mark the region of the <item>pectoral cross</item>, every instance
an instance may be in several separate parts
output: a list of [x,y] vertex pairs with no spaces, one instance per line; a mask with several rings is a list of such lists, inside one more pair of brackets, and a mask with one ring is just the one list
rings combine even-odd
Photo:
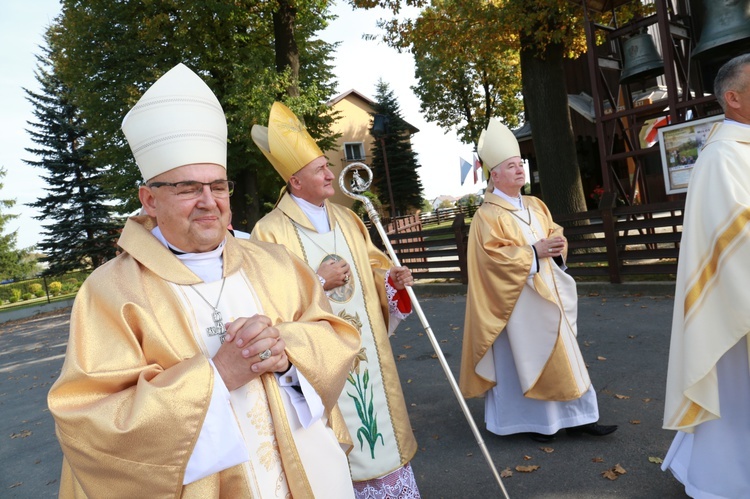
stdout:
[[220,311],[215,308],[212,314],[212,319],[214,323],[214,326],[210,326],[206,328],[206,332],[209,337],[218,335],[220,338],[220,343],[223,344],[225,339],[226,331],[224,324],[222,315]]

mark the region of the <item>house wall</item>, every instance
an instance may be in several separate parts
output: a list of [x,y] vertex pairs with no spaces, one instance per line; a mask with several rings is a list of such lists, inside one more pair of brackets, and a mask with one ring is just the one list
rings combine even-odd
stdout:
[[338,182],[338,177],[345,166],[349,163],[346,159],[344,144],[350,142],[363,142],[365,157],[363,162],[369,165],[371,158],[371,151],[373,143],[373,138],[369,131],[372,119],[370,114],[372,110],[371,106],[354,94],[350,94],[332,105],[332,110],[339,112],[339,118],[332,127],[333,131],[341,135],[337,142],[336,149],[324,151],[328,159],[332,172],[336,175],[335,188],[336,194],[330,199],[334,202],[349,207],[353,205],[354,201],[341,192]]

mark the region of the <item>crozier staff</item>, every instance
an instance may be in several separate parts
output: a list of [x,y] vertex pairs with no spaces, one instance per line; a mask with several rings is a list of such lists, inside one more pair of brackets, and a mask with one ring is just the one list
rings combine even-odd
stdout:
[[362,347],[339,399],[339,404],[355,446],[348,455],[356,495],[363,498],[380,497],[416,498],[419,494],[410,462],[417,448],[409,420],[388,336],[411,311],[411,302],[405,288],[414,281],[407,267],[394,267],[385,255],[375,247],[363,222],[350,210],[327,200],[334,194],[335,177],[328,167],[328,161],[297,117],[283,103],[273,103],[267,128],[256,124],[252,130],[253,140],[287,184],[286,190],[275,209],[258,222],[251,233],[253,239],[282,244],[295,254],[305,259],[317,273],[335,314],[350,321],[361,333]]

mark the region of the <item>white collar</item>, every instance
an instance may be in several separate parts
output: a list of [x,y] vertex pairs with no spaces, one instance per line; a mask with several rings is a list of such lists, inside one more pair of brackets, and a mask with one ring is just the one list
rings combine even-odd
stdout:
[[331,229],[329,222],[325,203],[321,206],[317,206],[301,198],[295,196],[290,193],[290,196],[305,214],[318,233],[323,234],[328,233]]
[[750,124],[743,123],[738,121],[726,118],[725,121],[725,123],[737,126],[748,128],[750,128]]
[[222,241],[216,249],[207,252],[195,253],[188,253],[183,251],[169,243],[164,236],[157,225],[151,232],[162,244],[173,252],[177,258],[181,260],[188,268],[205,282],[213,282],[221,279],[223,272],[223,250],[226,242],[226,238]]
[[520,194],[516,197],[509,196],[502,191],[496,187],[493,192],[493,194],[497,195],[505,200],[511,204],[515,207],[520,210],[524,209],[522,198]]

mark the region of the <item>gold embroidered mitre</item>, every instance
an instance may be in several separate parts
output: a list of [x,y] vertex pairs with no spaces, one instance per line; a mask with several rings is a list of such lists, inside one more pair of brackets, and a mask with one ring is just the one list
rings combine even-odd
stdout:
[[167,72],[150,87],[123,119],[122,128],[138,166],[145,181],[174,168],[189,164],[208,163],[220,165],[226,169],[227,145],[227,125],[223,109],[212,91],[198,75],[181,63]]
[[521,156],[518,141],[509,128],[495,118],[491,118],[487,129],[482,131],[479,138],[477,148],[477,152],[482,161],[485,178],[489,178],[489,171],[504,161],[512,157]]
[[252,139],[283,179],[288,182],[291,176],[315,159],[324,155],[295,114],[281,102],[275,102],[271,108],[268,126],[254,125],[251,131]]

